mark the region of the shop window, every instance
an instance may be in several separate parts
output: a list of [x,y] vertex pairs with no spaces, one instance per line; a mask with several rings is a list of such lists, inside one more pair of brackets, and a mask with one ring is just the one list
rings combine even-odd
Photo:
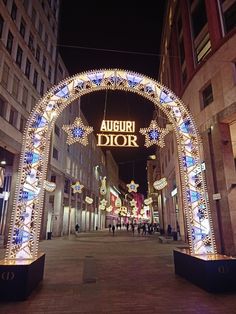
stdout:
[[32,33],[30,33],[28,42],[28,46],[32,53],[34,54],[35,49],[34,48],[34,35],[33,37]]
[[202,90],[202,107],[203,107],[202,109],[206,107],[211,103],[213,102],[213,96],[212,85],[210,84]]

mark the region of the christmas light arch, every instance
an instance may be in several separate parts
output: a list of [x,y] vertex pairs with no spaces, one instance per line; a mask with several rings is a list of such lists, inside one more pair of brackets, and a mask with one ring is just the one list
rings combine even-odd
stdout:
[[201,140],[191,114],[181,101],[167,88],[151,78],[134,72],[116,69],[104,70],[94,70],[75,75],[66,79],[48,91],[39,101],[29,117],[24,134],[18,179],[6,253],[6,259],[31,259],[37,257],[45,184],[47,167],[48,163],[50,142],[50,136],[56,120],[66,106],[83,95],[100,90],[122,90],[135,93],[146,98],[151,101],[165,113],[173,127],[177,138],[179,159],[182,179],[182,194],[184,198],[184,207],[188,231],[191,254],[209,254],[216,253],[215,243],[204,175],[201,169],[202,160],[200,154]]

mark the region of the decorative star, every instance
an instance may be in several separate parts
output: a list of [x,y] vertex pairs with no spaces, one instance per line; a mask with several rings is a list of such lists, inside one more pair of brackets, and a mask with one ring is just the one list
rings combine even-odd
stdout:
[[77,117],[72,125],[63,125],[62,128],[68,135],[66,143],[69,145],[74,144],[72,143],[78,142],[85,146],[88,145],[88,141],[87,137],[93,130],[93,128],[84,125],[80,117]]
[[100,201],[100,205],[105,206],[106,206],[107,202],[107,200],[103,199]]
[[73,193],[82,193],[82,188],[83,190],[84,185],[80,184],[80,183],[78,180],[75,184],[71,185],[72,189],[73,189]]
[[133,198],[131,202],[130,200],[130,205],[133,207],[135,207],[137,202],[136,202]]
[[135,184],[135,183],[132,179],[130,184],[127,184],[128,190],[128,192],[137,192],[137,188],[139,187],[139,184]]
[[164,140],[164,136],[169,133],[169,131],[168,129],[160,128],[157,123],[156,120],[152,120],[148,128],[140,128],[139,132],[143,135],[145,135],[145,144],[143,144],[147,147],[149,147],[154,144],[155,144],[161,147],[161,148],[165,146]]

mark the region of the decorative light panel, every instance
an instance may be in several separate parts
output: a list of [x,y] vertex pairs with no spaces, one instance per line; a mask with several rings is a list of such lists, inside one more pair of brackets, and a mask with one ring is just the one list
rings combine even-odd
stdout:
[[[135,93],[146,98],[163,111],[172,125],[177,138],[179,159],[182,181],[182,192],[191,252],[195,254],[208,254],[216,253],[215,243],[208,201],[206,197],[207,193],[204,172],[199,170],[201,166],[200,150],[201,140],[190,112],[177,97],[164,86],[150,78],[133,72],[115,69],[84,72],[66,79],[50,90],[38,103],[30,116],[24,133],[21,157],[14,204],[6,253],[6,259],[29,259],[37,257],[44,195],[44,182],[46,175],[50,143],[50,136],[56,120],[63,110],[72,102],[83,95],[100,90],[121,90]],[[83,124],[74,122],[73,126],[67,126],[69,142],[82,141],[86,142],[88,134],[92,132],[92,128],[87,129]],[[156,132],[151,135],[156,139]]]

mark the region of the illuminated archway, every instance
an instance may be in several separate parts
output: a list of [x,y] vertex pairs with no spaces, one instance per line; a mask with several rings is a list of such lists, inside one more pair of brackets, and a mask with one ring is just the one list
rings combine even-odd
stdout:
[[109,70],[97,70],[82,73],[66,79],[53,88],[38,102],[29,118],[24,134],[18,180],[6,254],[7,259],[29,259],[37,257],[44,193],[44,184],[48,162],[51,132],[57,118],[67,105],[76,99],[86,94],[100,90],[122,90],[136,93],[150,100],[166,114],[175,132],[178,144],[178,150],[182,181],[182,191],[184,207],[188,231],[188,235],[191,253],[200,254],[216,253],[215,243],[204,176],[202,172],[200,152],[201,140],[192,117],[182,102],[169,90],[164,86],[150,78],[130,71],[113,69]]

